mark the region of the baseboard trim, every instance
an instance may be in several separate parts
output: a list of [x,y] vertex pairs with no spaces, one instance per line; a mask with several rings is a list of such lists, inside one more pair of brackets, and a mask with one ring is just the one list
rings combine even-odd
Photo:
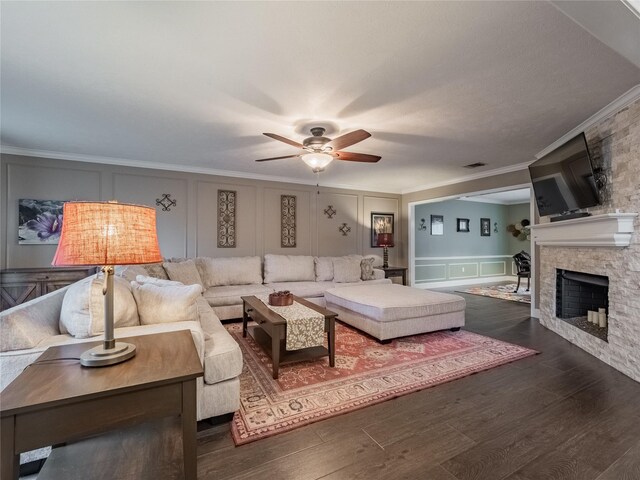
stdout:
[[482,284],[508,281],[513,282],[517,282],[517,277],[513,276],[497,276],[493,277],[484,277],[480,278],[478,277],[462,280],[454,280],[433,282],[417,283],[413,285],[416,288],[426,289],[437,288],[461,286],[477,284]]

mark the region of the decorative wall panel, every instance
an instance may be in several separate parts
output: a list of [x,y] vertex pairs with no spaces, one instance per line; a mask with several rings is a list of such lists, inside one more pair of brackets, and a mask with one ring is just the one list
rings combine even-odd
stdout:
[[236,206],[237,192],[229,190],[218,190],[217,217],[217,245],[221,248],[236,248]]
[[296,196],[292,195],[281,195],[281,248],[296,248]]

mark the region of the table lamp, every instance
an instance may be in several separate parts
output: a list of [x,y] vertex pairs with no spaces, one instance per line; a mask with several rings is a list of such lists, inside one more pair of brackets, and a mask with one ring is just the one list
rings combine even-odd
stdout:
[[63,223],[59,244],[52,263],[55,267],[76,265],[89,266],[100,265],[104,274],[103,288],[104,302],[104,343],[81,354],[81,365],[89,367],[113,365],[127,360],[135,355],[135,346],[127,343],[116,342],[114,338],[114,279],[114,265],[155,263],[162,261],[156,231],[156,210],[150,207],[114,202],[65,202],[63,209]]
[[383,248],[383,268],[389,268],[388,261],[388,247],[393,247],[394,243],[393,234],[391,233],[379,233],[377,236],[377,246]]

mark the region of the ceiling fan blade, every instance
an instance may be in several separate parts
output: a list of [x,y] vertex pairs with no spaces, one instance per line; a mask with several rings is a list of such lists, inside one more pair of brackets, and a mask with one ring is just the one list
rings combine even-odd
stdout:
[[298,157],[301,155],[296,154],[298,155],[291,155],[275,157],[260,159],[254,161],[258,162],[261,162],[275,160],[291,158]]
[[303,145],[299,143],[281,136],[276,134],[270,133],[264,133],[262,134],[271,138],[285,143],[301,149],[303,148]]
[[381,158],[381,156],[366,154],[357,153],[349,152],[334,152],[337,160],[349,161],[364,162],[373,163],[378,162]]
[[372,135],[365,130],[359,129],[336,138],[329,142],[327,145],[333,148],[334,151],[340,150],[355,144],[368,138]]

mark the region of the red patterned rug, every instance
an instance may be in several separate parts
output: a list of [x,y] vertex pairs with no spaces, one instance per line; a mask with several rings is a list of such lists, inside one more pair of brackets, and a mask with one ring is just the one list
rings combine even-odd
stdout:
[[536,354],[533,350],[462,330],[457,332],[444,331],[402,338],[385,345],[346,325],[336,321],[336,367],[330,368],[326,357],[313,362],[303,362],[280,367],[278,381],[271,378],[271,359],[250,336],[242,338],[242,324],[230,324],[225,326],[240,345],[244,355],[244,367],[240,379],[241,409],[235,413],[232,424],[232,436],[237,446],[400,396],[450,381]]

